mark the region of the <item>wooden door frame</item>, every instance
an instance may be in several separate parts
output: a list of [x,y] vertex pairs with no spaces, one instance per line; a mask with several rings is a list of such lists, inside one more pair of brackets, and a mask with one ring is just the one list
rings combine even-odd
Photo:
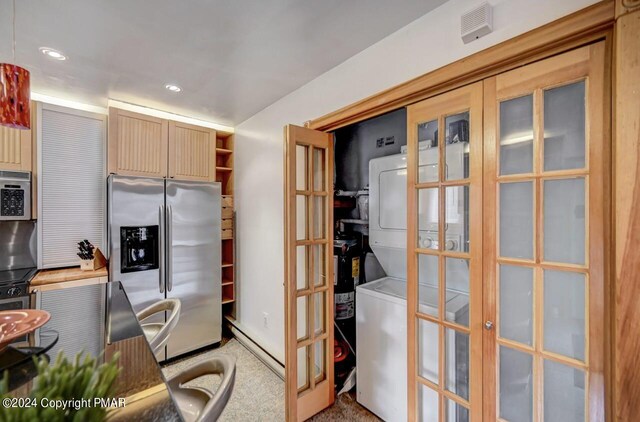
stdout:
[[533,30],[310,121],[306,122],[306,127],[327,132],[377,116],[467,84],[473,83],[512,69],[604,39],[607,45],[606,89],[611,102],[605,106],[604,127],[610,133],[606,147],[612,150],[611,175],[604,206],[612,217],[605,223],[605,238],[609,247],[605,260],[605,327],[605,408],[606,420],[629,420],[640,412],[640,371],[637,366],[637,356],[640,349],[640,337],[624,335],[631,331],[640,329],[640,312],[634,299],[640,294],[640,249],[637,245],[640,240],[640,146],[640,100],[631,88],[639,89],[640,83],[640,41],[637,34],[640,30],[640,0],[604,0]]

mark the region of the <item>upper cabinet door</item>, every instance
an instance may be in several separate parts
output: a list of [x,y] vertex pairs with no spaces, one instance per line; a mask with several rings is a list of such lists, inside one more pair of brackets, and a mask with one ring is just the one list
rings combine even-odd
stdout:
[[0,170],[28,171],[32,171],[32,147],[31,130],[21,130],[0,126]]
[[108,172],[123,175],[155,177],[167,177],[167,157],[168,121],[163,119],[113,108],[109,109],[109,128],[108,141],[109,147]]
[[179,122],[169,121],[169,142],[168,171],[169,177],[184,180],[211,181],[215,181],[215,172],[216,134],[215,130],[198,126],[191,125]]

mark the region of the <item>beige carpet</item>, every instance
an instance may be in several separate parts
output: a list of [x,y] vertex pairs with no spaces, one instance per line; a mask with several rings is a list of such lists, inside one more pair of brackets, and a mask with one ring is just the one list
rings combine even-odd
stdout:
[[[235,339],[224,341],[222,346],[166,365],[163,369],[165,376],[169,376],[195,363],[219,355],[229,355],[236,358],[236,381],[231,398],[219,420],[235,422],[255,421],[274,422],[284,421],[284,381]],[[352,394],[344,394],[337,398],[333,406],[314,416],[311,420],[315,422],[344,421],[380,421],[377,417],[358,404]],[[220,382],[220,376],[207,376],[194,381],[195,385],[217,386]]]
[[[234,389],[231,397],[219,420],[224,421],[242,422],[247,421],[284,421],[284,382],[273,372],[235,339],[231,339],[220,347],[170,364],[162,369],[166,377],[197,362],[211,358],[218,355],[229,355],[236,358],[236,377]],[[210,376],[197,379],[193,384],[220,385],[220,376]]]
[[356,402],[355,393],[349,393],[343,394],[337,397],[334,405],[321,412],[310,419],[312,422],[355,421],[373,421],[381,421],[375,415]]

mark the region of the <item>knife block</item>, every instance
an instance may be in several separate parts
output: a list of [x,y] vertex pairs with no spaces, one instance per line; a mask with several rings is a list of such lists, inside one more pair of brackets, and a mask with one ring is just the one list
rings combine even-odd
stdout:
[[107,263],[106,259],[98,247],[94,251],[94,258],[89,260],[80,260],[80,269],[83,271],[93,271],[105,267]]

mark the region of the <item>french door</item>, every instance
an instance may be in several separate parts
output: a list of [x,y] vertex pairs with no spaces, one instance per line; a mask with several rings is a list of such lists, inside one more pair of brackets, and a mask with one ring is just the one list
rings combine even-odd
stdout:
[[485,204],[484,235],[484,317],[485,321],[484,368],[485,420],[532,421],[604,421],[604,305],[605,195],[607,151],[605,144],[607,137],[603,127],[604,105],[604,43],[598,43],[523,67],[485,80],[484,113],[485,128],[484,145]]
[[285,362],[286,378],[285,395],[286,415],[287,421],[303,421],[332,404],[334,400],[333,351],[333,224],[333,140],[330,134],[288,124],[285,128],[285,323]]
[[[598,421],[604,419],[605,305],[605,255],[610,153],[606,126],[605,45],[601,42],[567,52],[428,99],[407,107],[407,414],[410,421],[458,422],[477,421]],[[333,141],[329,134],[289,125],[285,130],[285,221],[286,413],[288,421],[304,420],[333,403],[333,298],[332,237]]]
[[481,420],[482,407],[482,103],[483,83],[479,82],[427,100],[408,107],[407,200],[407,282],[408,418],[412,421],[454,421]]

